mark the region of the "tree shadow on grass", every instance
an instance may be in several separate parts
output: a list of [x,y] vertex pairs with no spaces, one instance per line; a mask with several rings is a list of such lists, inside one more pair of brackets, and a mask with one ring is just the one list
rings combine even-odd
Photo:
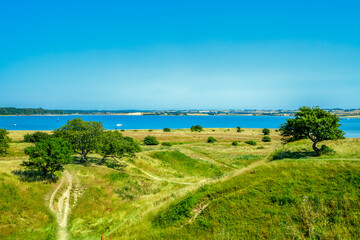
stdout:
[[296,151],[292,152],[292,151],[277,150],[271,155],[270,160],[271,161],[286,159],[301,159],[305,158],[312,157],[316,156],[315,152],[311,151]]
[[[101,165],[117,170],[122,171],[127,165],[126,163],[117,158],[115,158],[109,157],[105,159]],[[100,158],[96,157],[88,157],[87,160],[89,161],[85,162],[82,162],[80,157],[75,157],[73,161],[73,164],[77,164],[87,166],[98,165]]]
[[105,161],[104,165],[108,167],[109,168],[110,168],[121,171],[127,166],[127,164],[118,160],[113,160],[115,159],[109,160],[109,159]]
[[37,170],[31,169],[29,170],[16,170],[12,171],[12,174],[18,176],[21,182],[42,182],[46,181],[51,182],[56,182],[57,180],[57,178],[52,178],[49,176],[48,175],[45,179],[43,173],[43,172]]

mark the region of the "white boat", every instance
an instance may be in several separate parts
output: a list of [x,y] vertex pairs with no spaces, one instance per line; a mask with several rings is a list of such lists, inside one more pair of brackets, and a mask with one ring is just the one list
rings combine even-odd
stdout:
[[18,124],[13,124],[13,126],[16,126]]

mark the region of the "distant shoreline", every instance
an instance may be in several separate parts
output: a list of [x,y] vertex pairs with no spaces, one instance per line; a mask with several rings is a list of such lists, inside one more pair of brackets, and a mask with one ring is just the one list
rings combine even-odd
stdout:
[[[74,116],[168,116],[179,117],[204,116],[250,116],[255,117],[259,116],[278,117],[293,117],[293,115],[282,115],[252,114],[219,114],[215,115],[205,114],[190,114],[178,115],[158,114],[61,114],[57,115],[39,114],[33,114],[31,115],[0,115],[0,117],[53,117]],[[344,115],[344,116],[337,114],[340,118],[344,119],[349,118],[360,118],[360,115]]]

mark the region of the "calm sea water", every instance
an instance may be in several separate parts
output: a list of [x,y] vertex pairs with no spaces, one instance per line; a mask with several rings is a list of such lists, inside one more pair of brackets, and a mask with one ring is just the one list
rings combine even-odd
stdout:
[[[182,128],[187,128],[198,124],[206,128],[233,128],[239,126],[243,128],[279,128],[280,124],[284,123],[288,117],[260,116],[129,116],[123,115],[119,116],[109,115],[73,115],[71,116],[0,116],[0,128],[4,128],[8,130],[52,130],[65,124],[67,120],[79,117],[86,121],[101,121],[106,129],[160,129],[167,127],[175,129]],[[360,118],[350,118],[348,119],[341,119],[342,129],[346,133],[346,137],[360,137]],[[121,126],[117,126],[117,124],[121,124]]]

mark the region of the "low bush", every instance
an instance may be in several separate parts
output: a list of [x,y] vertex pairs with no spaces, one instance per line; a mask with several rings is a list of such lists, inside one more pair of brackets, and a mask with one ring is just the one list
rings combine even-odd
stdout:
[[40,132],[38,131],[32,134],[28,134],[24,135],[24,139],[23,141],[28,143],[32,143],[39,142],[46,139],[50,138],[52,136],[49,134],[44,132]]
[[204,131],[203,130],[203,128],[199,125],[194,125],[196,126],[191,126],[190,130],[191,128],[191,131],[195,132],[193,131],[198,132]]
[[264,136],[262,139],[263,142],[271,142],[271,138],[268,136]]
[[336,151],[329,147],[325,145],[322,145],[320,149],[320,155],[331,155],[336,153]]
[[168,142],[164,142],[160,145],[165,146],[172,146],[172,143]]
[[167,127],[163,129],[163,132],[170,132],[171,131],[169,127],[168,129]]
[[234,146],[238,146],[238,141],[233,141],[232,144]]
[[242,131],[240,126],[237,127],[237,132],[241,132]]
[[209,138],[208,136],[207,143],[215,143],[217,141],[214,137],[210,136]]
[[257,145],[257,143],[253,140],[249,140],[244,142],[247,144],[252,145]]
[[270,134],[270,130],[266,128],[265,127],[262,131],[263,134],[265,135],[269,135]]
[[187,219],[191,217],[191,212],[193,209],[198,200],[195,196],[190,196],[174,204],[172,204],[165,210],[159,213],[156,217],[153,222],[153,226],[160,227],[166,227],[178,222],[182,219]]
[[145,140],[143,140],[145,145],[158,145],[159,143],[157,139],[153,136],[148,136],[143,139]]

